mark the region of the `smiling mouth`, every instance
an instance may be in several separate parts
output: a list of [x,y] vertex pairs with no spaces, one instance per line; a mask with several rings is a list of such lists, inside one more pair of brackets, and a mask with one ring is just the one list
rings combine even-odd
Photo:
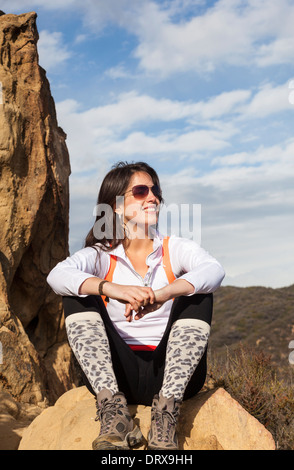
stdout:
[[157,206],[149,206],[143,209],[143,210],[147,212],[155,212],[153,213],[157,212]]

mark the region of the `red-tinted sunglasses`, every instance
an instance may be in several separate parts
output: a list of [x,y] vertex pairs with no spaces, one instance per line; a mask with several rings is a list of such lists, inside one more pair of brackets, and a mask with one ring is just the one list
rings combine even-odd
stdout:
[[150,188],[153,194],[156,198],[161,199],[162,195],[160,187],[158,185],[154,185],[150,187],[146,185],[136,185],[130,190],[125,193],[132,192],[132,195],[137,199],[143,199],[147,197],[149,193]]

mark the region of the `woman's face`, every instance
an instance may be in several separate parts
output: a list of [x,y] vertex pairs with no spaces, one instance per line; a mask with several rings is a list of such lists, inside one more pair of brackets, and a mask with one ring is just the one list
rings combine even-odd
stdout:
[[[150,175],[144,172],[137,172],[132,176],[124,196],[124,222],[128,225],[129,231],[132,230],[135,236],[146,232],[149,226],[155,226],[158,221],[160,201],[153,193],[151,189],[154,185],[153,181]],[[148,185],[149,191],[146,197],[138,199],[132,194],[132,188],[138,185]]]

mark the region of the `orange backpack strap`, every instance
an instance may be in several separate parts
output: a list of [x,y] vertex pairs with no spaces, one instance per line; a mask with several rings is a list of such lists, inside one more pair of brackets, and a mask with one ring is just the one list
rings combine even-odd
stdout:
[[169,237],[165,237],[163,241],[163,266],[165,270],[169,283],[172,283],[176,278],[172,270],[169,253],[168,245],[169,241]]
[[[110,282],[112,282],[113,278],[113,274],[116,266],[117,261],[117,257],[113,255],[110,255],[110,264],[109,269],[104,279]],[[101,296],[106,307],[109,300],[105,295]]]

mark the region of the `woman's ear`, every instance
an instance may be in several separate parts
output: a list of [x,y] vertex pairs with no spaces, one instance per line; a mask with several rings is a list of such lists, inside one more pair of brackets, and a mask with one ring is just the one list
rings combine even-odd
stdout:
[[114,205],[114,212],[120,216],[123,215],[124,211],[124,196],[117,196],[116,199],[116,201]]

